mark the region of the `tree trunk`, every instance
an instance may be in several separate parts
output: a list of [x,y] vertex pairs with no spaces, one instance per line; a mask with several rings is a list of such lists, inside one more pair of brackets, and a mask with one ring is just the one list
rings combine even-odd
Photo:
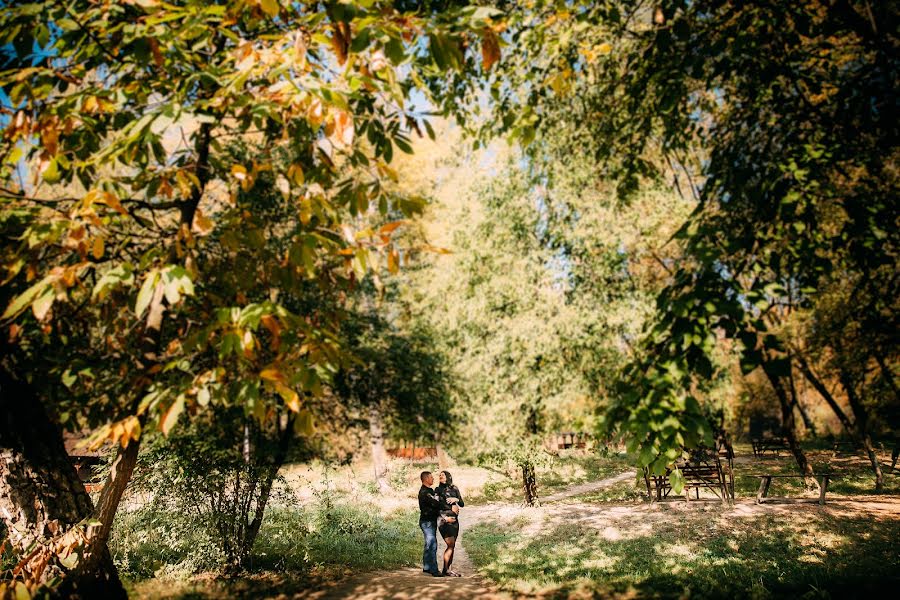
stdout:
[[438,462],[438,468],[441,470],[445,470],[449,469],[451,465],[451,461],[449,456],[445,450],[440,442],[436,442],[436,451]]
[[894,395],[896,401],[900,402],[900,390],[897,385],[891,369],[887,364],[883,356],[880,353],[876,352],[874,354],[876,361],[879,366],[882,373],[882,376]]
[[839,420],[845,431],[849,435],[853,441],[858,443],[858,439],[853,424],[821,380],[815,375],[810,366],[803,356],[798,354],[798,362],[801,372],[827,403]]
[[784,434],[793,455],[801,472],[805,477],[806,482],[809,487],[818,487],[818,483],[813,477],[813,469],[796,438],[793,406],[783,385],[772,364],[769,360],[764,359],[762,363],[763,370],[770,382],[781,406]]
[[15,379],[4,368],[0,368],[0,511],[8,532],[10,541],[19,554],[29,551],[30,560],[25,561],[23,573],[26,582],[41,585],[59,576],[63,581],[50,593],[59,597],[90,598],[94,597],[127,598],[105,544],[99,548],[90,564],[84,558],[87,548],[76,548],[83,557],[75,567],[69,569],[59,562],[58,551],[83,537],[73,533],[74,537],[64,536],[91,515],[93,506],[64,447],[60,431],[48,416],[39,399],[27,385]]
[[789,378],[788,377],[790,394],[792,403],[800,414],[806,429],[814,438],[816,434],[815,426],[804,406],[800,402],[793,374],[793,362],[791,359],[791,364]]
[[250,567],[250,561],[253,546],[260,530],[268,500],[270,496],[274,481],[287,456],[293,436],[294,417],[290,416],[286,420],[283,428],[279,433],[278,445],[266,470],[256,502],[253,519],[247,525],[242,543],[240,555],[240,569],[246,569]]
[[529,462],[525,462],[520,465],[522,474],[524,501],[525,506],[533,507],[539,504],[537,491],[536,474],[534,463]]
[[875,491],[880,493],[883,489],[883,475],[881,467],[868,430],[868,416],[865,408],[857,394],[851,377],[847,370],[842,367],[840,369],[840,380],[846,392],[851,409],[853,411],[859,437],[868,456],[876,479]]
[[384,446],[384,437],[381,413],[379,407],[373,403],[369,408],[369,426],[374,475],[380,493],[384,494],[390,492],[390,487],[386,479],[387,469],[387,458]]

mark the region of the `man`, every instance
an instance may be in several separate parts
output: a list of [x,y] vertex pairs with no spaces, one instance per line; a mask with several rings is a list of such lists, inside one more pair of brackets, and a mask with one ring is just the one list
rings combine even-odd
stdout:
[[440,504],[436,495],[431,487],[435,481],[431,471],[424,471],[419,475],[422,483],[418,495],[420,514],[419,524],[424,536],[423,571],[437,577],[443,576],[438,569],[436,557],[437,548],[436,531],[436,522],[438,517]]

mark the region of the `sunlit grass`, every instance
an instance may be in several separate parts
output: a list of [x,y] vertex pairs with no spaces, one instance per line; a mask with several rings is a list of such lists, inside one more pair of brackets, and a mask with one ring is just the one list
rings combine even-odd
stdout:
[[[732,520],[716,511],[683,511],[663,519],[656,517],[650,531],[630,535],[627,524],[617,529],[626,535],[615,541],[588,524],[560,523],[530,536],[515,528],[496,523],[479,525],[466,534],[467,551],[482,571],[504,588],[522,593],[537,592],[561,598],[580,588],[600,596],[632,593],[643,597],[766,597],[809,594],[821,590],[858,592],[900,584],[900,559],[894,543],[900,534],[900,522],[835,516],[818,513],[763,514]],[[634,515],[636,521],[649,515]]]

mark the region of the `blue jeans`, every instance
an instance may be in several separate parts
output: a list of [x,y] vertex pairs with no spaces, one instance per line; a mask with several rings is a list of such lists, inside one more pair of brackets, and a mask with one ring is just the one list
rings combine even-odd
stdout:
[[438,568],[436,554],[437,550],[436,529],[436,521],[420,521],[419,524],[424,536],[423,565],[423,570],[433,573],[438,573]]

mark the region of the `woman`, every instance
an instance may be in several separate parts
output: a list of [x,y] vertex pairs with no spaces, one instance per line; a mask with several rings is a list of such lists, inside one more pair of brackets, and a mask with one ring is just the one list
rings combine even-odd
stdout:
[[458,513],[460,508],[465,506],[460,491],[453,483],[451,474],[447,471],[441,471],[439,475],[439,484],[435,491],[440,503],[438,523],[440,532],[447,546],[443,556],[444,564],[442,572],[443,576],[462,576],[450,569],[454,556],[455,546],[459,531]]

